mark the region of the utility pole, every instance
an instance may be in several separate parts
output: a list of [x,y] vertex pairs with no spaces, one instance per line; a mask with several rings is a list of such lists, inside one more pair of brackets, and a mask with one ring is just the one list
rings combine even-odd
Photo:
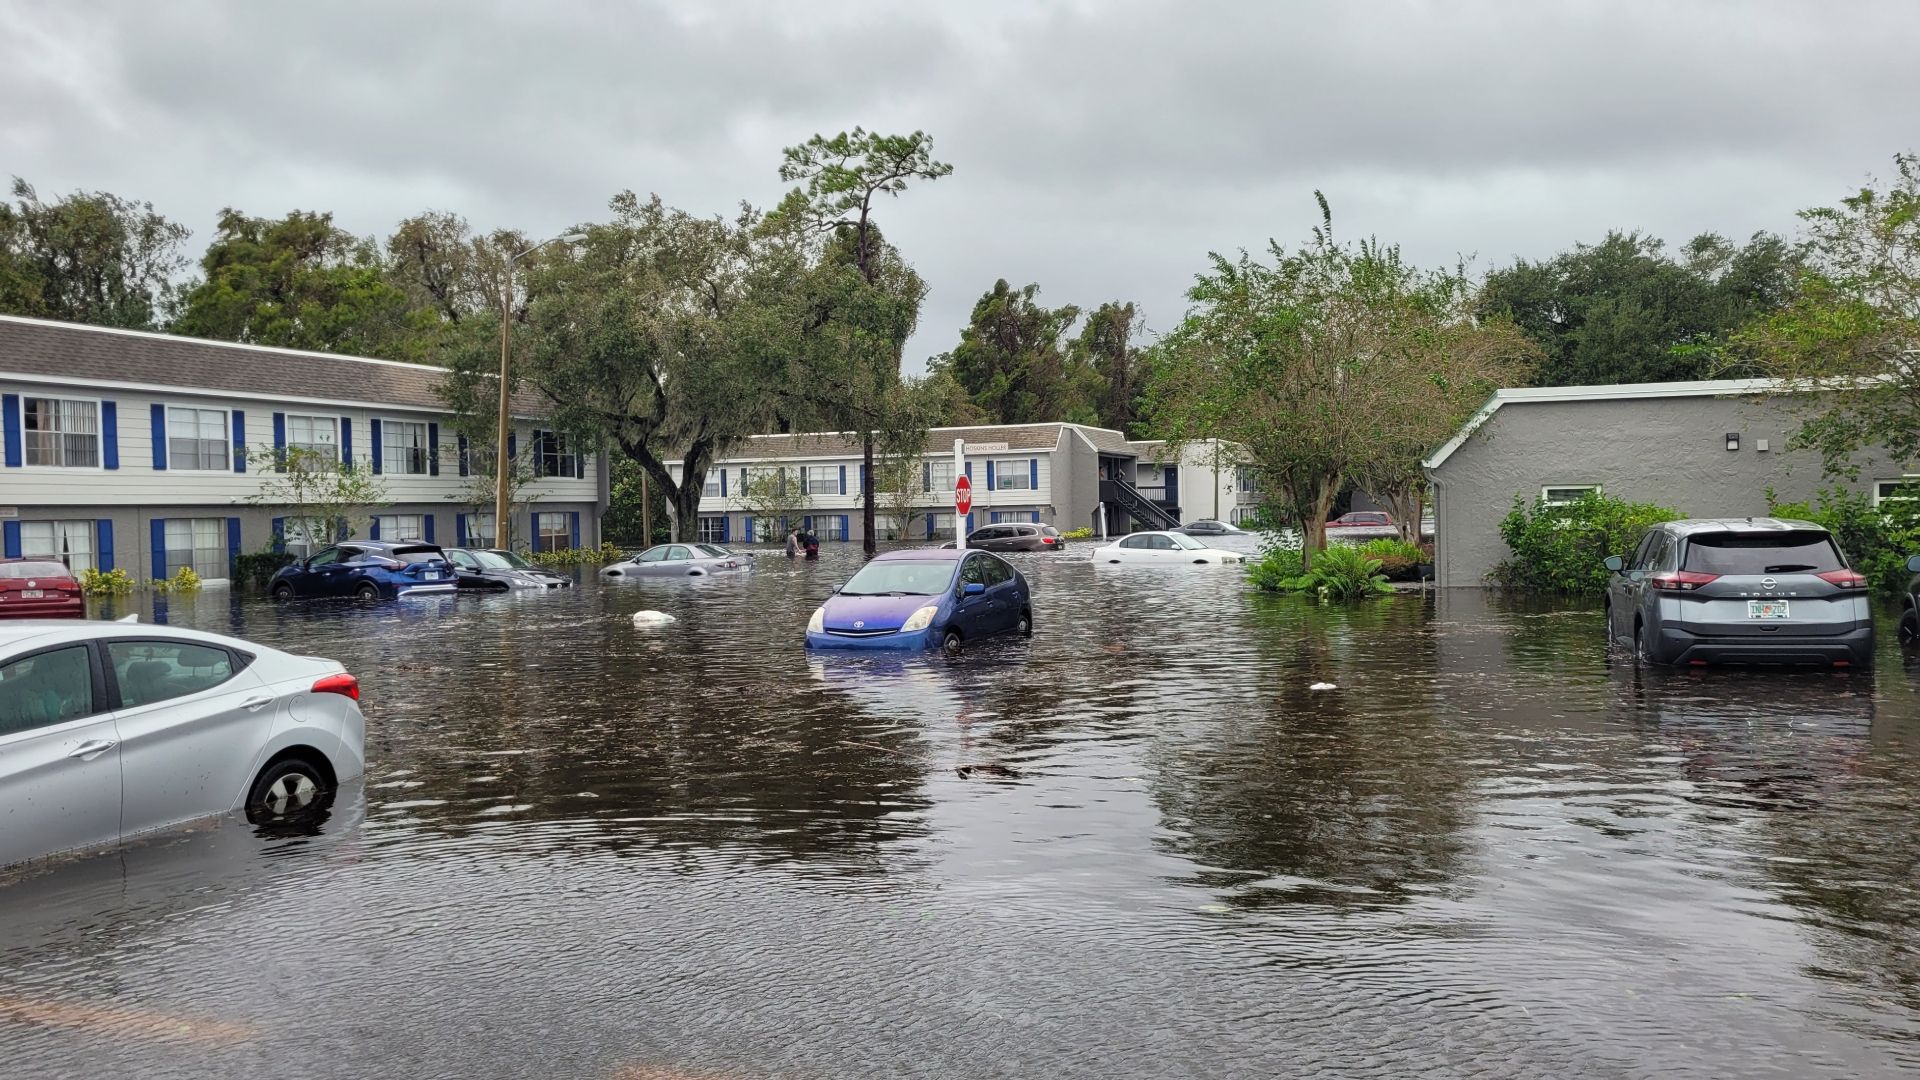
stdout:
[[510,550],[510,493],[508,444],[510,435],[510,334],[512,314],[512,281],[514,265],[521,258],[555,242],[577,242],[584,239],[584,234],[575,233],[554,237],[507,257],[502,281],[502,312],[501,345],[496,436],[496,472],[494,544],[502,550]]

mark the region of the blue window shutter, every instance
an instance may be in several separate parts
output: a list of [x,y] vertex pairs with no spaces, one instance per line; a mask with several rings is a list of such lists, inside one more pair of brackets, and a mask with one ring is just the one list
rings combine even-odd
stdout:
[[974,514],[970,511],[965,517],[965,525],[967,532],[971,533],[974,528]]
[[16,520],[0,522],[0,557],[11,558],[21,557],[21,523]]
[[272,540],[272,546],[274,551],[284,551],[285,543],[285,525],[286,519],[282,517],[276,517],[271,520]]
[[849,515],[840,515],[839,519],[841,538],[844,541],[850,537],[849,524]]
[[859,492],[863,497],[867,490],[868,472],[867,467],[864,462],[859,467],[859,481],[860,483]]
[[517,432],[510,431],[508,436],[507,445],[507,453],[510,462],[517,457]]
[[974,473],[972,460],[965,461],[965,475],[971,479]]
[[102,455],[104,469],[117,470],[120,466],[118,441],[117,402],[104,400],[101,404],[101,413]]
[[1038,458],[1029,458],[1029,483],[1030,489],[1037,491],[1038,487]]
[[[586,454],[583,448],[576,446],[574,454],[574,479],[585,479],[586,473]],[[724,470],[722,470],[722,483],[724,495]]]
[[22,467],[22,427],[20,397],[16,394],[0,395],[0,420],[4,425],[4,462],[6,467],[14,468]]
[[750,544],[754,542],[754,519],[751,514],[743,517],[743,534],[744,542]]
[[280,472],[285,472],[286,428],[285,413],[275,412],[272,416],[273,438],[277,461],[275,471]]
[[353,465],[352,438],[352,428],[350,419],[343,416],[340,420],[340,444],[342,464],[348,466]]
[[532,550],[538,551],[540,542],[539,515],[537,511],[529,513],[530,539]]
[[234,454],[234,472],[239,473],[246,473],[246,420],[244,411],[235,409],[231,411],[232,429],[232,442]]
[[985,467],[986,475],[986,490],[990,491],[994,490],[996,475],[995,464],[992,460],[988,460]]
[[150,522],[150,554],[151,558],[150,571],[152,578],[156,580],[166,578],[165,519],[153,518]]
[[428,423],[428,475],[433,476],[439,476],[439,425],[433,421]]
[[435,514],[429,513],[423,516],[424,540],[428,543],[436,543],[435,531]]
[[923,461],[923,490],[931,491],[931,485],[930,462]]
[[728,493],[727,476],[727,470],[723,468],[719,469],[720,477],[721,497],[726,498]]
[[845,464],[839,466],[838,474],[839,486],[839,494],[843,496],[847,494],[847,472]]
[[469,475],[470,467],[469,457],[470,453],[468,437],[463,434],[457,437],[458,476],[465,477]]
[[731,516],[722,516],[721,521],[721,540],[722,544],[730,543],[730,534]]
[[535,478],[540,478],[544,475],[545,455],[545,432],[536,429],[532,432],[531,465],[530,473]]
[[157,471],[167,470],[167,432],[165,406],[156,402],[150,407],[152,450],[152,468]]
[[113,519],[99,519],[96,523],[96,566],[102,572],[109,572],[115,568]]
[[229,562],[229,572],[231,576],[233,563],[240,556],[242,540],[241,519],[237,517],[228,517],[227,522],[227,527]]
[[465,547],[468,542],[468,515],[463,513],[456,513],[456,546]]
[[570,512],[569,528],[570,532],[570,548],[577,550],[580,546],[580,512]]
[[381,539],[380,530],[380,520],[378,516],[374,516],[370,518],[368,529],[368,539],[373,540],[377,540]]
[[1040,523],[1041,519],[1041,515],[1039,511],[1033,511],[1031,514],[1031,521],[1034,523]]
[[369,426],[371,462],[371,472],[377,476],[383,473],[382,422],[378,419],[372,419]]

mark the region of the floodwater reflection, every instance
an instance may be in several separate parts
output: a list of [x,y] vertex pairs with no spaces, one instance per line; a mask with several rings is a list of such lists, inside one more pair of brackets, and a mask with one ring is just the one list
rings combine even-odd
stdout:
[[[16,1075],[591,1076],[1880,1076],[1920,1066],[1920,809],[1920,671],[1888,645],[1877,670],[1842,676],[1639,672],[1607,655],[1596,610],[1451,591],[1346,607],[1248,594],[1232,574],[1097,572],[1081,548],[1022,562],[1036,590],[1036,636],[981,644],[960,657],[808,655],[799,639],[807,614],[859,561],[836,545],[817,564],[762,556],[748,573],[702,583],[594,580],[557,595],[442,598],[400,605],[282,605],[215,592],[122,608],[344,661],[365,687],[370,768],[316,831],[276,836],[227,820],[0,877],[0,1053]],[[629,617],[647,607],[675,616],[671,627],[636,630]]]

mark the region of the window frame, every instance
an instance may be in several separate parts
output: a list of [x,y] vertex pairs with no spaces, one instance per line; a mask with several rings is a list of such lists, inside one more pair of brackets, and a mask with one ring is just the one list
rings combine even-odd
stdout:
[[[381,471],[383,475],[415,477],[425,477],[431,475],[433,454],[431,442],[431,426],[427,421],[381,417]],[[419,444],[414,448],[400,447],[398,456],[393,438],[398,430],[418,428]],[[419,470],[396,468],[396,460],[405,460],[409,464],[413,453],[418,453]]]
[[[182,565],[191,566],[203,581],[226,580],[231,577],[232,570],[227,537],[227,519],[222,517],[169,517],[163,519],[163,550],[167,558],[167,566],[176,569]],[[192,553],[185,562],[172,558],[177,549],[172,545],[171,534],[176,523],[193,524],[216,522],[214,548],[202,549],[196,545],[195,530],[189,530],[190,543],[186,550]],[[216,573],[207,573],[200,570],[198,554],[203,551],[214,551],[221,569]],[[216,565],[210,560],[207,565]]]
[[[1877,508],[1888,502],[1920,502],[1920,475],[1910,475],[1897,478],[1876,478],[1873,482],[1873,505]],[[1910,489],[1914,494],[1903,495],[1893,494],[1882,494],[1882,487],[1892,486],[1896,491],[1902,488]]]
[[[810,498],[816,496],[838,496],[840,492],[840,470],[845,466],[823,465],[800,466],[801,493]],[[816,484],[821,486],[816,491]]]
[[[293,450],[304,450],[317,456],[308,460],[312,462],[311,468],[338,467],[343,461],[340,437],[340,417],[323,414],[301,413],[286,413],[282,415],[283,437],[281,452],[284,457]],[[294,437],[294,421],[307,421],[310,428],[313,423],[324,422],[331,435],[331,442],[324,444],[298,441]]]
[[[23,519],[19,521],[20,527],[20,556],[24,558],[40,558],[58,562],[67,567],[68,571],[77,577],[86,569],[97,569],[99,556],[98,523],[96,519]],[[88,546],[86,565],[82,567],[75,567],[68,556],[29,550],[27,527],[36,525],[55,527],[54,542],[59,542],[63,536],[57,526],[81,526],[88,539]]]
[[[924,494],[949,494],[953,491],[958,475],[964,475],[955,470],[953,462],[949,459],[944,461],[936,460],[929,460],[923,473],[922,486]],[[945,485],[941,486],[940,479],[943,474],[945,478]]]
[[[228,409],[189,404],[167,404],[165,408],[166,428],[166,460],[169,471],[218,472],[231,472],[233,468],[231,413]],[[215,465],[180,465],[181,455],[175,448],[175,436],[173,430],[174,417],[177,412],[216,414],[220,419],[221,432],[218,451],[214,454]],[[181,440],[201,444],[214,441],[196,436]],[[195,458],[201,454],[196,449]]]
[[[424,537],[427,514],[380,514],[372,517],[379,525],[381,541],[394,541],[427,543]],[[411,535],[404,535],[397,527],[390,536],[386,522],[398,522],[403,520],[410,520],[418,524]]]
[[84,649],[88,653],[89,675],[90,711],[82,715],[47,724],[10,731],[0,730],[0,747],[12,742],[41,737],[71,724],[94,722],[112,714],[117,707],[114,689],[105,675],[101,647],[96,639],[48,644],[14,655],[0,658],[0,669],[49,653],[75,648]]
[[[55,472],[92,471],[105,472],[103,415],[105,399],[96,397],[23,393],[20,396],[21,420],[22,468]],[[29,438],[34,430],[26,427],[29,401],[61,401],[91,404],[94,410],[95,430],[94,434],[95,464],[91,466],[56,464],[31,464]],[[66,456],[62,445],[62,457]],[[68,434],[61,432],[63,438]]]
[[[1020,491],[1029,491],[1036,490],[1031,473],[1032,466],[1028,458],[1017,459],[994,459],[993,463],[995,471],[995,490]],[[1007,481],[1010,476],[1018,478],[1018,482],[1010,484]]]
[[719,545],[723,544],[727,521],[724,515],[701,515],[696,518],[696,531],[698,542]]
[[[566,512],[547,511],[535,511],[534,552],[563,551],[571,545],[572,528],[570,515]],[[560,524],[557,534],[559,538],[556,542],[558,546],[550,547],[540,546],[551,531],[546,527],[549,518],[558,520]]]
[[536,473],[539,478],[575,479],[579,470],[578,451],[570,447],[568,438],[563,432],[545,431],[539,441]]
[[1556,508],[1571,505],[1578,497],[1563,499],[1554,499],[1549,496],[1551,492],[1577,491],[1583,494],[1604,494],[1604,486],[1600,484],[1585,484],[1570,483],[1566,484],[1544,484],[1540,490],[1540,506],[1547,508]]

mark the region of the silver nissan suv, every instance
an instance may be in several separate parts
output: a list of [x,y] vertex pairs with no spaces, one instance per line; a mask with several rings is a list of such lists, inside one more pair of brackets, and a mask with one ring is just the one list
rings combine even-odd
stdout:
[[1873,662],[1873,630],[1866,578],[1851,568],[1827,530],[1811,522],[1766,518],[1673,521],[1653,527],[1631,555],[1607,557],[1605,564],[1611,572],[1606,607],[1610,642],[1631,647],[1637,663],[1699,666],[1724,663],[1801,664],[1864,668]]

